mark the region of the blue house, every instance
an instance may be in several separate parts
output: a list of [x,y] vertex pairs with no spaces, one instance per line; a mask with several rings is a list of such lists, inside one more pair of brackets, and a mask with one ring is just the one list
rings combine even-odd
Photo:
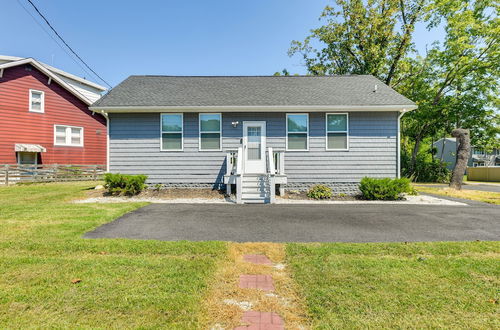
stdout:
[[400,118],[406,112],[417,108],[415,104],[371,75],[351,75],[347,76],[237,76],[233,77],[143,76],[130,76],[91,106],[91,110],[104,114],[108,119],[108,171],[130,174],[147,174],[149,184],[162,184],[168,187],[199,187],[226,188],[231,194],[231,187],[236,187],[238,203],[273,202],[277,191],[282,194],[287,190],[305,190],[316,184],[328,185],[337,193],[351,194],[357,192],[359,180],[365,176],[394,178],[400,175],[400,156],[399,144]]

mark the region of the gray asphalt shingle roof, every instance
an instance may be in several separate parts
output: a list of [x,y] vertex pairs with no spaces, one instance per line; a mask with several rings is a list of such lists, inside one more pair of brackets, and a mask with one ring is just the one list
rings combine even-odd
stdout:
[[[348,75],[344,76],[192,76],[130,76],[95,103],[94,107],[164,106],[318,106],[363,106],[372,105],[376,106],[391,105],[416,105],[411,101],[398,93],[373,76],[367,75]],[[377,92],[374,91],[377,84]]]

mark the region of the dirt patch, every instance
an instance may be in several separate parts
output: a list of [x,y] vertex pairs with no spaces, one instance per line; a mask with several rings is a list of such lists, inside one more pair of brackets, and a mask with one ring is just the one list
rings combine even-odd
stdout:
[[[174,199],[220,199],[224,197],[224,193],[219,190],[214,190],[206,188],[202,188],[198,189],[194,188],[170,188],[168,189],[155,190],[153,189],[147,189],[142,192],[139,195],[133,196],[139,198],[146,198],[165,199],[169,200]],[[104,188],[100,190],[90,190],[86,191],[87,198],[111,197]]]
[[[308,323],[305,305],[303,299],[299,294],[295,283],[292,279],[286,267],[276,267],[285,263],[285,250],[283,244],[275,243],[228,243],[228,253],[225,259],[219,264],[218,269],[211,283],[209,292],[204,301],[204,310],[202,319],[203,328],[210,329],[220,328],[231,329],[239,325],[246,305],[250,306],[253,311],[272,312],[276,313],[284,319],[286,329],[301,329],[308,328]],[[275,291],[271,294],[261,290],[240,288],[238,284],[240,276],[246,274],[271,275],[275,286]],[[267,256],[275,266],[249,263],[242,258],[247,254],[262,254]]]

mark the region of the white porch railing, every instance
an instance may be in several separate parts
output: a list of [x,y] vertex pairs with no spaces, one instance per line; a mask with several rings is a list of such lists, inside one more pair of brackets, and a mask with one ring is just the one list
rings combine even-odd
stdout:
[[285,175],[285,161],[284,157],[285,155],[284,151],[273,151],[274,164],[275,174],[278,175]]
[[275,180],[276,171],[275,162],[275,154],[273,153],[273,149],[269,146],[267,153],[267,158],[266,156],[267,164],[267,173],[269,185],[269,201],[271,204],[275,203],[275,191],[276,187]]
[[237,159],[238,151],[236,150],[228,150],[226,154],[226,174],[227,176],[234,175],[236,174],[237,166]]
[[236,174],[235,172],[236,177],[237,197],[237,203],[240,204],[242,203],[242,194],[243,188],[242,190],[243,182],[243,158],[244,160],[243,153],[243,149],[244,148],[240,147],[238,149],[236,163]]
[[[245,165],[244,162],[243,147],[240,147],[236,150],[228,150],[226,153],[226,184],[227,194],[231,196],[231,184],[236,184],[236,193],[237,203],[242,203],[243,193],[243,178]],[[275,203],[275,197],[276,185],[280,183],[280,193],[283,194],[283,183],[286,183],[284,158],[285,154],[284,151],[275,151],[270,146],[265,153],[266,171],[269,187],[269,193],[270,203]]]

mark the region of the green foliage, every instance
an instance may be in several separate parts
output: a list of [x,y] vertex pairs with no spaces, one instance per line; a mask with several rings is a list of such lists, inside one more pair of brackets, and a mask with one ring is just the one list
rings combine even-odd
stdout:
[[410,180],[406,178],[395,179],[385,178],[374,178],[364,177],[361,181],[359,187],[361,191],[364,198],[370,200],[394,200],[401,199],[402,194],[406,193],[415,194],[414,190],[410,184]]
[[153,189],[157,192],[159,192],[163,187],[163,185],[159,183],[157,184],[155,184]]
[[[326,7],[321,15],[324,25],[311,30],[311,34],[303,41],[293,41],[288,55],[300,54],[303,58],[308,72],[314,75],[345,74],[371,74],[377,77],[416,103],[419,108],[403,116],[402,123],[403,140],[414,149],[412,161],[414,163],[423,141],[428,137],[449,136],[453,128],[466,128],[471,130],[471,144],[488,150],[500,144],[499,94],[500,70],[500,25],[498,0],[369,0],[335,0],[334,5]],[[430,44],[425,54],[418,54],[412,38],[417,24],[426,24],[429,31],[444,28],[445,36],[443,41]]]
[[110,194],[115,195],[124,195],[131,196],[139,194],[145,187],[145,182],[147,179],[147,175],[128,175],[117,173],[106,173],[104,177],[105,181],[105,186]]
[[446,163],[438,159],[431,159],[423,153],[420,153],[417,157],[412,169],[410,158],[408,154],[403,152],[401,157],[402,167],[402,176],[410,178],[413,182],[442,183],[449,183],[451,175],[451,171],[446,167]]
[[[422,20],[426,9],[425,5],[428,0],[408,0],[404,1],[394,0],[375,1],[353,0],[335,0],[336,6],[326,6],[320,18],[327,24],[312,30],[311,34],[303,41],[293,41],[288,55],[300,53],[309,72],[314,75],[337,74],[372,74],[388,83],[400,74],[399,66],[412,47],[411,41],[414,29],[416,23]],[[320,49],[315,49],[310,45],[319,43],[324,48]]]
[[319,184],[321,185],[316,185],[310,188],[307,194],[308,197],[311,198],[319,200],[322,199],[330,199],[332,196],[332,189],[325,185],[323,185]]

